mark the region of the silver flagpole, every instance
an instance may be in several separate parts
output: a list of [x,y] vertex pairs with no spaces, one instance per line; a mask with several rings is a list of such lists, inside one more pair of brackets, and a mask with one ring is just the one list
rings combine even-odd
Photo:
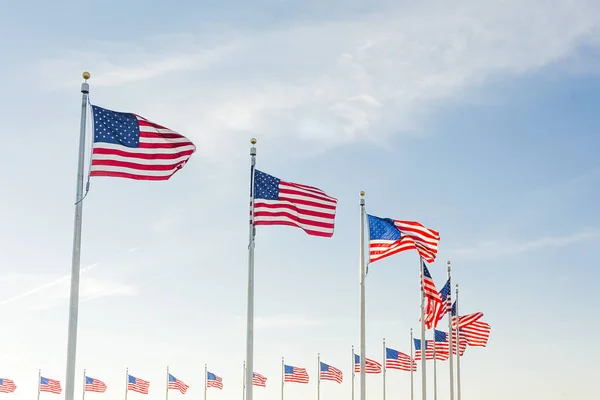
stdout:
[[449,366],[450,396],[450,400],[454,400],[454,388],[453,353],[453,345],[452,322],[451,309],[452,308],[448,308],[448,304],[451,307],[451,262],[447,260],[447,268],[449,287],[447,302],[445,306],[447,307],[446,311],[448,315],[448,329],[449,355]]
[[410,332],[410,347],[411,351],[410,356],[410,388],[411,400],[414,400],[414,374],[413,369],[414,369],[413,365],[417,363],[414,360],[413,349],[414,345],[413,336],[413,331],[411,327]]
[[76,185],[76,194],[72,260],[69,313],[66,374],[65,395],[65,400],[74,400],[77,330],[79,298],[80,274],[81,242],[82,222],[82,215],[84,180],[85,144],[86,118],[89,89],[87,81],[90,77],[89,72],[83,72],[82,76],[84,81],[81,85],[82,98],[78,162]]
[[166,380],[166,400],[168,400],[169,394],[169,368],[167,365],[166,372],[167,373]]
[[318,352],[318,360],[317,365],[318,363],[318,370],[317,368],[318,373],[317,378],[317,400],[320,400],[320,385],[321,381],[320,376],[320,355]]
[[352,346],[352,369],[351,367],[352,375],[352,385],[351,396],[351,400],[354,400],[355,398],[355,357],[354,346]]
[[247,312],[247,332],[246,355],[246,386],[245,390],[246,394],[246,400],[253,400],[253,392],[252,377],[254,368],[253,363],[254,326],[254,256],[255,240],[254,211],[254,181],[256,158],[256,149],[254,145],[258,142],[253,137],[250,141],[252,145],[250,149],[251,162],[250,177],[250,210],[249,233],[248,258],[248,289]]
[[86,384],[86,371],[84,368],[83,373],[83,385],[82,400],[85,400]]
[[434,387],[434,400],[437,400],[437,366],[436,361],[437,355],[436,351],[435,326],[433,329],[433,354],[434,352],[433,367]]
[[284,359],[282,356],[282,366],[281,391],[281,400],[285,399],[284,398],[284,382],[285,382],[284,378],[285,370]]
[[242,383],[243,387],[242,394],[242,400],[246,399],[245,398],[246,378],[245,380],[247,368],[246,367],[246,363],[244,360],[243,369],[243,379]]
[[385,338],[383,338],[383,400],[387,399],[386,398],[386,351]]
[[364,198],[365,192],[361,190],[360,195],[360,253],[360,332],[360,400],[366,400],[366,372],[365,368],[366,358],[366,326],[365,313],[366,309],[365,304],[365,286],[366,272],[365,249],[366,242],[365,233],[365,200]]
[[204,392],[204,400],[208,399],[207,398],[207,372],[208,374],[207,368],[207,364],[205,364],[205,371],[204,375],[205,379]]
[[128,369],[126,366],[126,377],[125,394],[125,400],[127,400],[128,394],[128,390],[129,376]]
[[425,328],[425,314],[424,309],[425,305],[424,286],[424,260],[420,257],[421,281],[421,345],[422,367],[422,400],[427,400],[426,385],[426,351]]
[[455,298],[456,306],[456,338],[457,356],[456,361],[457,372],[457,400],[461,400],[461,388],[460,365],[460,345],[459,320],[459,307],[457,302],[458,298],[459,291],[458,284],[456,284],[456,300]]
[[37,398],[38,400],[40,399],[41,387],[41,369],[39,370],[38,379],[38,391]]

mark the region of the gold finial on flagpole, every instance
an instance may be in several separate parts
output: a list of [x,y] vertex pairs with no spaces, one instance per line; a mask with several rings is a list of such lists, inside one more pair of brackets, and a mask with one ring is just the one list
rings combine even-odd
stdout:
[[253,138],[251,138],[250,142],[253,146],[254,145],[257,143],[257,139]]
[[451,261],[448,260],[447,263],[448,267],[449,266],[451,265]]
[[88,72],[86,71],[82,73],[82,75],[83,79],[87,81],[89,78],[90,80],[91,74]]
[[361,197],[364,197],[365,196],[365,192],[363,191],[361,191],[360,194]]

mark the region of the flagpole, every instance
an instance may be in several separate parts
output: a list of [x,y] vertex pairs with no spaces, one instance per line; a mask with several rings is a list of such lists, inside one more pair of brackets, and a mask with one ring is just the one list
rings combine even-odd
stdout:
[[351,400],[354,400],[355,398],[355,357],[354,346],[352,346],[352,369],[351,367],[352,375],[352,385],[351,396]]
[[83,72],[82,76],[84,81],[81,85],[82,98],[78,162],[76,185],[76,196],[74,226],[70,294],[68,332],[67,355],[65,395],[65,400],[74,400],[77,330],[79,299],[81,246],[83,193],[85,152],[85,141],[86,119],[89,89],[89,85],[87,82],[91,75],[87,72]]
[[455,301],[456,307],[456,338],[457,356],[456,360],[457,376],[457,400],[461,400],[461,389],[460,366],[460,344],[459,321],[459,309],[458,302],[459,286],[460,285],[456,284],[456,297]]
[[414,346],[413,335],[413,330],[411,327],[410,332],[410,347],[411,351],[410,358],[410,386],[411,400],[414,400],[414,374],[413,370],[416,363],[414,360],[413,350]]
[[284,359],[282,356],[282,366],[281,383],[281,400],[285,399],[284,398],[284,382],[285,382],[284,378],[285,370]]
[[446,306],[446,311],[448,315],[449,349],[450,347],[449,356],[449,370],[450,392],[450,400],[454,400],[454,387],[453,354],[453,336],[452,332],[451,299],[451,261],[447,261],[447,268],[449,287],[448,296]]
[[204,375],[205,379],[204,392],[204,400],[208,399],[207,398],[207,364],[205,364],[205,371]]
[[320,385],[321,381],[320,376],[320,355],[318,352],[318,360],[317,365],[318,363],[318,370],[317,368],[318,373],[317,378],[317,400],[320,400]]
[[83,372],[83,385],[82,400],[85,400],[86,386],[86,369],[84,369]]
[[41,388],[41,369],[39,369],[38,380],[38,389],[37,400],[41,399],[40,398]]
[[246,383],[245,392],[246,396],[246,400],[253,400],[252,374],[254,369],[253,364],[254,328],[254,259],[255,237],[256,233],[254,223],[254,181],[256,158],[256,149],[254,145],[258,142],[253,137],[250,141],[252,145],[250,149],[251,162],[250,175],[250,210],[249,233],[248,258],[248,278],[247,321],[246,365],[245,377]]
[[169,367],[167,366],[166,370],[167,374],[166,381],[166,400],[168,400],[169,394]]
[[421,281],[421,344],[422,366],[422,387],[421,391],[422,395],[422,400],[427,400],[426,387],[426,351],[425,328],[425,320],[424,305],[425,301],[424,290],[424,260],[420,257]]
[[366,355],[366,319],[365,314],[366,310],[365,303],[365,281],[366,277],[365,244],[365,192],[361,190],[360,195],[360,253],[360,332],[360,400],[366,400],[366,373],[365,369]]
[[128,367],[126,367],[126,377],[125,394],[125,400],[127,400],[128,394],[128,388],[129,378]]
[[386,359],[387,359],[386,355],[386,351],[385,338],[383,338],[383,400],[387,399],[386,398]]
[[245,378],[247,369],[246,367],[246,363],[244,360],[243,369],[243,378],[242,382],[243,386],[242,395],[242,400],[246,399],[245,398],[245,394],[246,382]]
[[433,329],[433,351],[434,355],[433,364],[433,369],[434,389],[434,400],[437,400],[437,360],[436,345],[435,330],[435,326]]

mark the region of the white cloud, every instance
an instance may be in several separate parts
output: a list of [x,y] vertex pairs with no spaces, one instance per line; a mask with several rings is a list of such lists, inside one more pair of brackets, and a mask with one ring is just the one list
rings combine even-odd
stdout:
[[[198,153],[216,160],[242,136],[245,140],[253,134],[293,137],[317,143],[322,147],[358,140],[380,143],[390,134],[419,130],[419,122],[437,101],[459,99],[464,92],[497,74],[525,74],[576,54],[578,46],[585,44],[596,45],[600,24],[600,6],[592,0],[558,0],[550,6],[541,2],[525,2],[513,0],[483,2],[472,0],[461,2],[433,1],[401,9],[385,9],[347,21],[336,20],[314,23],[293,23],[259,31],[227,32],[217,41],[217,31],[202,46],[204,36],[181,36],[168,44],[166,39],[123,45],[104,45],[93,54],[73,52],[45,62],[42,69],[63,85],[73,86],[73,78],[86,68],[93,72],[92,85],[121,85],[114,89],[115,97],[121,99],[126,92],[128,108],[143,109],[149,119],[176,121],[179,130],[201,144]],[[112,99],[104,97],[100,103],[109,104]]]
[[464,248],[451,251],[451,254],[463,258],[479,258],[483,257],[487,258],[505,255],[517,254],[545,248],[563,247],[569,245],[585,242],[600,240],[600,231],[596,230],[584,230],[579,232],[567,235],[554,237],[547,237],[521,242],[510,240],[489,241],[481,242],[472,247]]

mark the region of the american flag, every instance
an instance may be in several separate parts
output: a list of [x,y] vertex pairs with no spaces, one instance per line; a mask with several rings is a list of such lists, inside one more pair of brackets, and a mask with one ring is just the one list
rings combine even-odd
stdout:
[[309,381],[309,377],[305,368],[300,368],[288,365],[284,365],[284,382],[291,382],[307,384]]
[[334,381],[341,384],[343,380],[343,376],[342,371],[334,367],[324,363],[320,361],[320,380],[329,380]]
[[183,136],[163,126],[154,123],[136,114],[113,111],[92,105],[93,115],[94,139],[92,157],[91,176],[101,176],[118,177],[139,180],[167,180],[184,166],[196,149],[194,144]]
[[12,379],[0,378],[0,393],[11,393],[15,391],[17,387]]
[[175,377],[169,373],[168,376],[168,389],[173,389],[178,390],[183,394],[185,394],[189,387],[189,385],[185,384],[183,381],[179,380]]
[[[382,365],[376,361],[368,358],[365,358],[365,373],[377,374],[382,372]],[[355,366],[355,371],[356,373],[360,373],[360,356],[355,354],[354,356]]]
[[139,378],[137,378],[131,375],[128,375],[128,381],[127,390],[135,391],[136,392],[143,394],[148,394],[149,390],[149,386],[150,384],[149,382]]
[[[461,329],[472,324],[482,318],[484,314],[481,312],[476,312],[469,314],[463,315],[458,317],[458,328]],[[456,330],[457,324],[456,318],[457,310],[457,301],[453,303],[451,311],[452,319],[452,328]]]
[[97,379],[85,376],[85,391],[103,393],[105,392],[107,387],[106,387],[105,383]]
[[207,379],[206,386],[208,387],[212,387],[223,390],[223,383],[222,378],[210,372],[207,372]]
[[459,329],[460,338],[464,338],[469,346],[486,347],[491,331],[491,327],[488,323],[478,320],[464,327]]
[[425,263],[425,261],[422,261],[423,273],[423,289],[425,297],[427,301],[425,309],[425,325],[427,329],[435,328],[441,318],[440,315],[443,312],[445,304],[437,290],[435,284]]
[[47,378],[41,376],[40,381],[39,390],[42,392],[48,392],[56,394],[60,394],[62,391],[60,381]]
[[283,225],[297,227],[303,229],[307,234],[316,236],[329,237],[333,236],[337,200],[315,187],[285,181],[255,169],[254,184],[254,225]]
[[[416,359],[417,361],[422,359],[421,340],[416,338],[413,338],[415,352],[414,357],[415,361]],[[425,342],[425,347],[427,352],[427,342]],[[427,358],[427,353],[426,356]]]
[[410,355],[406,354],[390,348],[386,348],[386,357],[385,364],[386,368],[403,370],[404,371],[410,371],[412,366],[412,370],[415,371],[417,370],[417,365],[413,359],[412,361]]
[[254,372],[253,375],[252,380],[252,384],[255,386],[266,387],[267,378],[264,376],[258,373]]
[[441,361],[447,360],[449,357],[449,353],[450,349],[448,341],[448,337],[447,333],[442,331],[434,330],[435,340],[435,344],[433,340],[427,340],[426,359],[430,360],[435,359]]
[[417,222],[410,221],[394,220],[390,218],[384,218],[368,215],[368,219],[370,240],[370,262],[374,262],[384,258],[403,251],[416,249],[419,254],[426,262],[434,262],[438,249],[438,244],[440,237],[438,232],[427,228]]

